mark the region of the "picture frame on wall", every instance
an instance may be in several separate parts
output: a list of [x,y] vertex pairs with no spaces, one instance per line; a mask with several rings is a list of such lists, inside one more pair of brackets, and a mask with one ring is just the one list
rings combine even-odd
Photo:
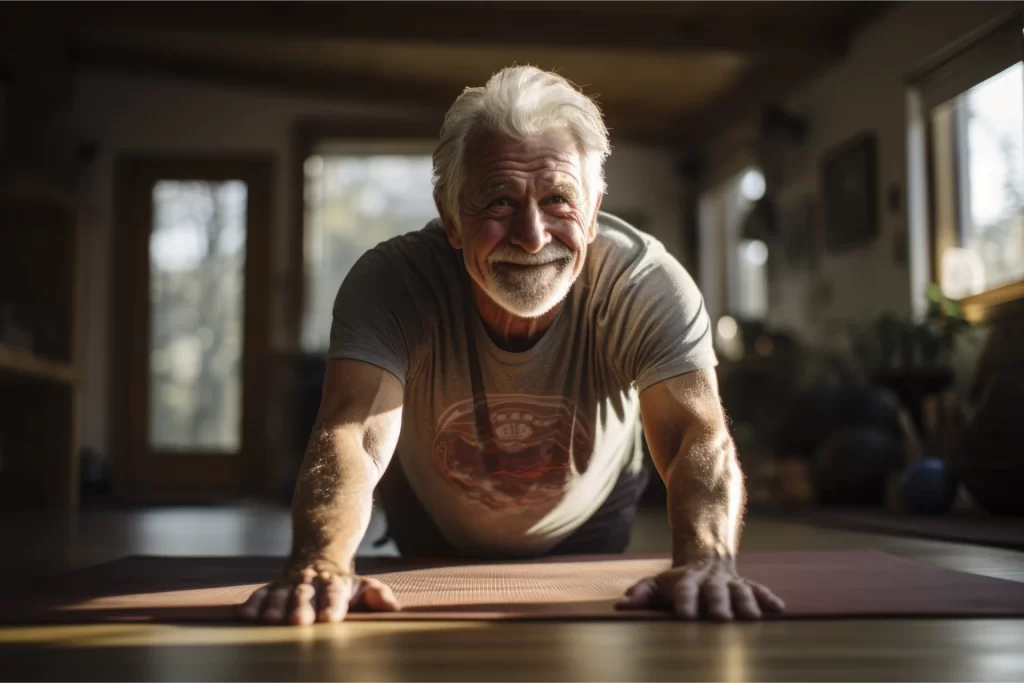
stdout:
[[878,136],[873,130],[858,135],[827,153],[821,164],[821,193],[824,207],[825,248],[831,252],[871,243],[879,234],[878,151]]

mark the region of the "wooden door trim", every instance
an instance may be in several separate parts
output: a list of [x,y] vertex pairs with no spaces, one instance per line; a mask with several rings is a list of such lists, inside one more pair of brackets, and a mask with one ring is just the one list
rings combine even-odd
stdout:
[[[125,499],[227,495],[259,492],[265,479],[266,459],[265,444],[267,376],[265,370],[269,359],[270,251],[274,158],[266,155],[193,155],[133,154],[116,157],[114,172],[113,278],[111,325],[111,381],[108,401],[114,496]],[[147,463],[150,475],[139,468],[148,428],[148,397],[144,383],[132,379],[148,373],[148,354],[137,350],[149,348],[148,301],[149,264],[148,233],[139,232],[136,226],[152,224],[152,205],[148,192],[157,179],[244,180],[248,186],[244,309],[244,333],[241,443],[239,456],[223,457],[193,454],[174,455],[157,464],[155,457]],[[205,476],[196,476],[196,466],[201,462]]]

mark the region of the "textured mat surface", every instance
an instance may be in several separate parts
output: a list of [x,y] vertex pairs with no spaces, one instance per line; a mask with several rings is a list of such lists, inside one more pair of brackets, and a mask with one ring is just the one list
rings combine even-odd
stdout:
[[[608,556],[515,563],[482,563],[442,566],[378,557],[361,562],[357,570],[390,584],[403,606],[403,612],[388,614],[351,613],[351,619],[655,619],[669,616],[662,612],[615,611],[612,604],[636,580],[664,569],[669,563],[664,556]],[[1024,616],[1024,584],[938,568],[899,558],[874,550],[747,553],[738,560],[742,575],[768,585],[788,603],[785,618]],[[233,620],[235,607],[257,587],[273,579],[282,568],[283,558],[257,557],[167,557],[135,556],[65,574],[3,598],[0,622],[13,623],[139,621],[172,622]]]

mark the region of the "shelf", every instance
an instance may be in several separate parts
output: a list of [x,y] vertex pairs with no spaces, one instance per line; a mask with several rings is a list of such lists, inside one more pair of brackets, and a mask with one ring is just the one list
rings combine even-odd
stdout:
[[78,380],[78,372],[72,365],[43,358],[29,352],[14,349],[0,345],[0,370],[5,370],[35,378],[70,384],[75,384]]

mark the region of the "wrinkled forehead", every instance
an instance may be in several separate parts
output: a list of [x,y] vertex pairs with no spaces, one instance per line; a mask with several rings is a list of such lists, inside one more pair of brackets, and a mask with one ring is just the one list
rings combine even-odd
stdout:
[[489,131],[478,132],[468,142],[466,149],[466,167],[469,172],[470,183],[476,186],[474,190],[488,192],[527,177],[535,181],[549,185],[558,184],[580,185],[582,181],[582,160],[577,144],[567,132],[559,130],[551,130],[518,140]]

